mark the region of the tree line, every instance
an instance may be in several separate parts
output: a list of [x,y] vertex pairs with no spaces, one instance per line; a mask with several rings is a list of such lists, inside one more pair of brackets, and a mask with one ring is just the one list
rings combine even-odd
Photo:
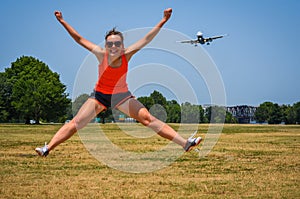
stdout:
[[[213,106],[203,107],[200,105],[195,105],[188,102],[180,104],[175,100],[168,101],[159,91],[153,91],[150,95],[137,98],[150,112],[153,115],[163,121],[169,123],[238,123],[238,119],[233,116],[224,106]],[[282,105],[280,106],[276,103],[268,102],[264,102],[257,107],[254,118],[257,123],[280,124],[280,123],[291,124],[300,124],[300,101],[292,105]],[[105,112],[100,113],[97,117],[100,118],[101,122],[105,123],[105,121],[118,121],[118,116],[123,114],[116,110],[111,110],[110,108]],[[73,113],[76,113],[89,96],[86,94],[81,94],[73,103]]]
[[289,124],[300,124],[300,102],[295,103],[292,105],[281,105],[281,106],[276,103],[269,102],[265,102],[261,104],[260,104],[255,113],[255,118],[258,123],[278,124],[282,123]]
[[[29,123],[33,119],[36,123],[43,122],[63,122],[67,119],[71,119],[90,95],[84,94],[78,96],[73,103],[66,92],[66,86],[62,84],[58,73],[52,72],[46,64],[36,58],[29,56],[22,56],[12,63],[10,68],[6,68],[4,72],[0,72],[0,123],[6,122]],[[222,106],[214,106],[204,107],[187,102],[180,104],[175,100],[167,100],[159,91],[154,91],[148,96],[139,97],[138,99],[153,115],[167,123],[237,123],[238,121],[235,117]],[[300,124],[300,102],[290,105],[280,105],[270,102],[264,102],[256,108],[255,118],[258,123],[278,124],[283,122],[287,124]],[[115,121],[119,119],[118,116],[122,114],[116,110],[109,109],[101,113],[96,117],[103,121]]]
[[[150,111],[150,113],[162,121],[169,123],[224,123],[237,123],[237,119],[233,117],[231,113],[227,112],[225,107],[216,106],[212,106],[204,108],[200,105],[195,105],[187,102],[180,104],[175,100],[168,100],[159,92],[155,90],[148,96],[144,96],[136,98]],[[123,114],[117,110],[113,110],[109,108],[104,112],[100,113],[97,117],[103,123],[113,121],[119,121],[119,116],[123,116]],[[75,99],[72,109],[74,114],[76,114],[83,103],[88,99],[89,95],[87,94],[82,94]]]

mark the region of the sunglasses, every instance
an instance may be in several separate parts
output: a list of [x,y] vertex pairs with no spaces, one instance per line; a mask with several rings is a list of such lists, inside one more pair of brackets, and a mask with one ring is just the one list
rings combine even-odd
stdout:
[[122,42],[120,41],[113,42],[107,41],[106,43],[107,47],[111,48],[114,44],[116,47],[120,47],[122,44]]

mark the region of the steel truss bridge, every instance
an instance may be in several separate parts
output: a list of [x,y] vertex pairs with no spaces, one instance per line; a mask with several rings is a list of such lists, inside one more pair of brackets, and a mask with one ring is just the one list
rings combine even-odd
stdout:
[[254,117],[257,107],[245,105],[241,105],[239,106],[233,106],[227,107],[227,111],[231,113],[238,121],[240,123],[250,123],[254,121],[255,121]]

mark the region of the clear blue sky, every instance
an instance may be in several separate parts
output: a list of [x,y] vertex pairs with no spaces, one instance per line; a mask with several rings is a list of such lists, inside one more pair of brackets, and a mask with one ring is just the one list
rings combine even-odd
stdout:
[[[282,104],[292,104],[300,100],[300,0],[253,0],[249,1],[233,0],[212,0],[208,1],[196,0],[185,0],[163,1],[159,0],[145,1],[126,1],[122,0],[108,1],[95,0],[91,1],[33,0],[20,1],[14,0],[5,0],[1,2],[0,12],[1,16],[0,23],[1,30],[0,45],[1,58],[0,63],[1,72],[19,57],[23,55],[33,56],[44,62],[54,71],[60,74],[61,80],[68,88],[67,92],[72,94],[74,80],[79,69],[89,52],[76,44],[56,20],[53,13],[56,9],[62,11],[65,19],[82,35],[95,43],[102,43],[106,31],[115,26],[122,31],[154,26],[161,18],[164,9],[169,7],[173,8],[173,15],[164,28],[166,28],[181,32],[191,38],[195,37],[196,32],[200,30],[207,36],[211,36],[226,33],[230,36],[214,42],[209,46],[197,47],[202,48],[209,54],[218,68],[224,83],[227,101],[227,105],[239,105],[243,104],[256,105],[266,101]],[[209,102],[209,98],[204,90],[198,102],[205,104]],[[146,54],[142,59],[148,64],[148,58]],[[136,54],[137,60],[143,55]],[[191,49],[196,47],[190,46]]]

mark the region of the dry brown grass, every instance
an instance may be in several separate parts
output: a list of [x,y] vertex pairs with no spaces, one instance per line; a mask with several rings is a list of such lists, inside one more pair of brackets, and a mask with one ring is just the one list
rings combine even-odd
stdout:
[[[44,125],[36,126],[14,125],[4,125],[0,124],[0,144],[1,148],[0,155],[0,198],[300,198],[300,126],[242,125],[225,125],[221,136],[217,144],[208,156],[200,159],[196,152],[186,153],[169,166],[163,169],[154,172],[138,174],[128,173],[112,169],[95,159],[85,148],[77,134],[69,140],[58,147],[46,158],[39,158],[33,149],[51,138],[60,125]],[[158,146],[164,145],[167,141],[155,136],[149,139],[131,139],[129,135],[122,134],[114,124],[107,124],[101,128],[105,128],[114,143],[127,150],[138,151],[156,150]],[[205,133],[209,125],[199,125],[200,131]],[[137,147],[142,143],[146,148]],[[172,127],[179,128],[175,123]]]

